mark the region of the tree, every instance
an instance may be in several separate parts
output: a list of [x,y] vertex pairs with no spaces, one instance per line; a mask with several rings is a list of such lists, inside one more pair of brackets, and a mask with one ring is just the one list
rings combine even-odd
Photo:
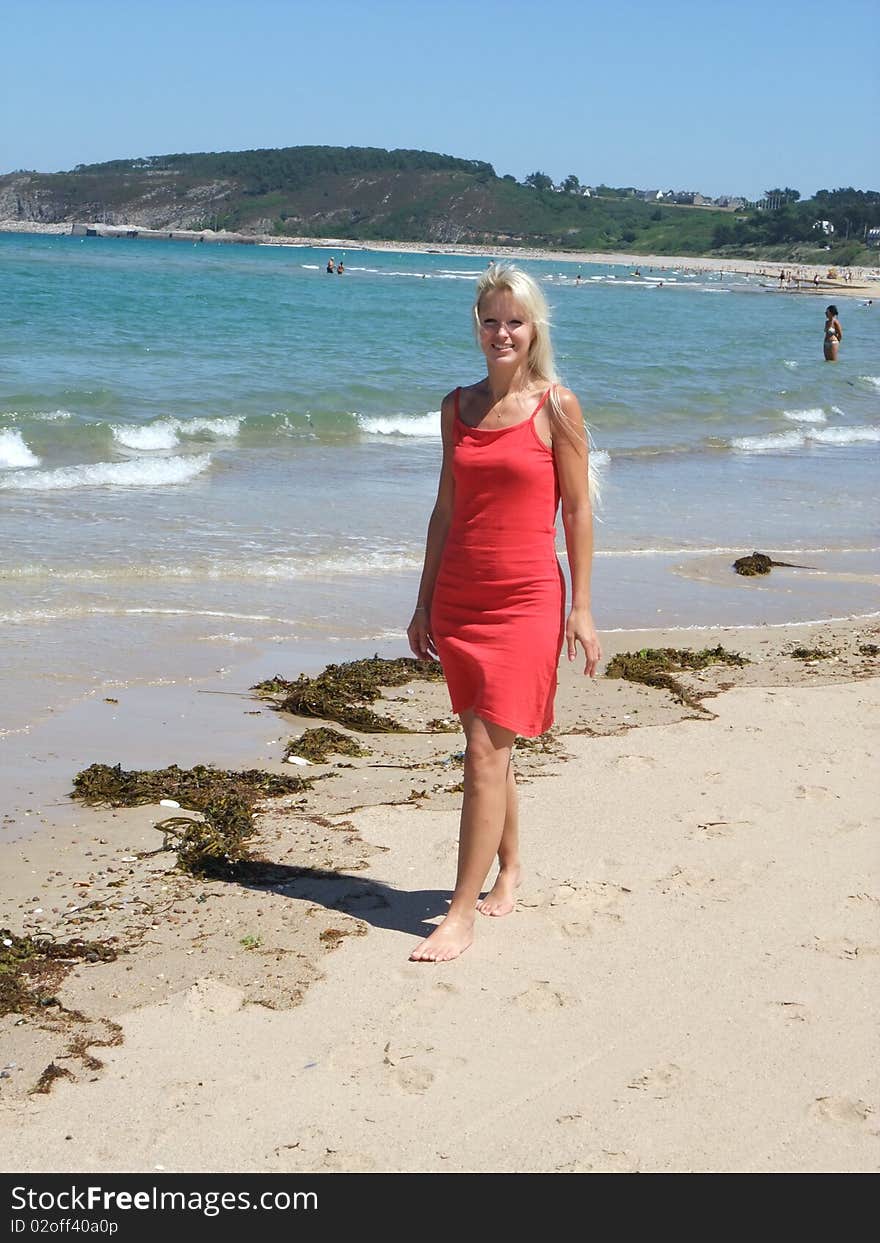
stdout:
[[575,174],[569,174],[561,184],[562,191],[572,194],[578,194],[581,190],[581,184],[578,178]]
[[765,204],[767,209],[773,211],[783,208],[789,204],[796,203],[801,197],[799,191],[786,186],[784,189],[778,188],[764,191]]
[[551,190],[553,187],[552,179],[544,172],[537,171],[530,174],[525,178],[524,183],[526,185],[539,190]]

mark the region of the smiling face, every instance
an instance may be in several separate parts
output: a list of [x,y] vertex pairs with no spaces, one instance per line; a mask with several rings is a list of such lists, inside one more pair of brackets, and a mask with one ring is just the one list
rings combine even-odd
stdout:
[[523,309],[509,291],[495,291],[486,294],[479,305],[479,336],[480,346],[490,366],[527,367],[530,346],[535,336],[535,328]]

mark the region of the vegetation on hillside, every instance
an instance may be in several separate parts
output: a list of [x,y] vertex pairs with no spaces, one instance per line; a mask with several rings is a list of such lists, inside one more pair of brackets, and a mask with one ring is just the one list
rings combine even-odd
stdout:
[[195,228],[309,237],[336,236],[354,239],[468,243],[487,246],[526,245],[559,249],[688,255],[721,254],[876,263],[876,250],[867,250],[868,230],[880,225],[880,193],[848,189],[822,192],[806,202],[792,189],[769,191],[759,208],[736,210],[643,200],[630,188],[596,187],[587,192],[574,172],[555,185],[547,173],[533,172],[521,183],[509,175],[499,177],[490,163],[423,151],[307,146],[235,152],[176,154],[77,166],[71,173],[18,173],[0,178],[0,212],[46,221],[93,221],[165,229]]
[[711,243],[713,251],[734,254],[790,255],[805,261],[808,255],[816,259],[828,258],[841,265],[863,262],[877,262],[879,256],[875,247],[872,254],[866,247],[870,230],[880,228],[880,192],[858,190],[848,187],[831,191],[822,189],[810,199],[801,201],[799,192],[790,188],[766,191],[762,204],[755,209],[718,222],[713,229]]

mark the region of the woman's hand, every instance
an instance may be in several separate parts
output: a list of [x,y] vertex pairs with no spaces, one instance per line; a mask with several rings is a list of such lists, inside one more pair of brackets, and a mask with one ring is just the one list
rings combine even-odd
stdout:
[[573,607],[569,613],[565,630],[567,650],[569,660],[574,660],[576,656],[576,645],[579,641],[584,651],[585,659],[584,674],[594,677],[602,655],[600,643],[597,635],[590,610],[582,607]]
[[417,607],[414,611],[412,619],[407,628],[407,635],[410,649],[419,660],[431,660],[436,658],[436,648],[430,633],[430,616],[428,610],[422,607]]

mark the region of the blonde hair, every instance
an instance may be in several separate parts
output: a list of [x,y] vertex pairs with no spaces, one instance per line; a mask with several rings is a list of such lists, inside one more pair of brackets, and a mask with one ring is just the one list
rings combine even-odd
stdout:
[[591,505],[598,507],[601,501],[601,479],[591,451],[594,447],[590,431],[585,422],[578,428],[564,410],[558,395],[559,376],[557,372],[550,332],[550,309],[542,290],[535,280],[521,269],[506,263],[493,263],[478,278],[473,307],[474,330],[478,340],[480,332],[480,304],[486,296],[496,293],[509,293],[515,300],[534,329],[534,336],[529,348],[528,361],[530,371],[536,380],[543,382],[550,388],[549,404],[552,430],[559,429],[565,435],[581,444],[585,443],[588,450],[588,482]]

